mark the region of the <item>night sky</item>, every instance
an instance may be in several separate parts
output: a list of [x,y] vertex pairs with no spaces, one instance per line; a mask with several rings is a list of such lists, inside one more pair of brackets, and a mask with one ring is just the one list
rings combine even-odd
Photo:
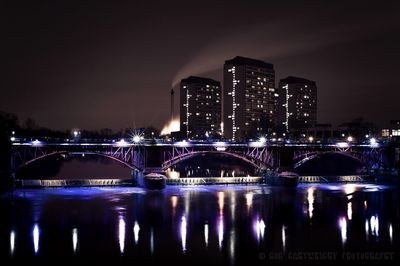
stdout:
[[290,1],[146,1],[142,3],[131,1],[127,5],[120,1],[75,2],[71,1],[3,1],[0,7],[1,49],[0,110],[17,114],[21,120],[31,117],[44,126],[59,129],[69,129],[75,127],[91,129],[154,126],[161,128],[168,121],[170,110],[170,87],[189,75],[200,75],[222,81],[222,69],[224,61],[238,55],[264,60],[274,64],[276,75],[276,87],[280,78],[293,75],[315,80],[318,87],[318,122],[337,124],[361,116],[382,126],[387,124],[390,119],[400,119],[400,78],[400,1],[391,1],[335,1],[305,2],[294,4]]

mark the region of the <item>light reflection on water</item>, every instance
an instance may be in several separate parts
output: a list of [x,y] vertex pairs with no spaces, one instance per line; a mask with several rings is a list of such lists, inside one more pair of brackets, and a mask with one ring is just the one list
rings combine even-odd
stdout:
[[72,237],[73,249],[74,255],[77,251],[78,241],[78,232],[77,228],[74,228],[72,231]]
[[[240,258],[251,256],[250,260],[258,260],[257,252],[301,250],[332,250],[342,251],[356,248],[368,250],[374,245],[386,250],[399,250],[399,243],[396,238],[398,228],[396,224],[400,223],[397,190],[389,187],[370,184],[344,185],[340,184],[322,184],[306,185],[302,184],[295,190],[262,186],[223,186],[169,187],[162,191],[149,191],[139,188],[79,188],[36,190],[18,190],[12,200],[13,208],[7,209],[9,217],[14,217],[8,225],[3,224],[3,229],[9,237],[6,243],[1,242],[2,252],[11,258],[28,255],[53,256],[57,254],[78,256],[122,257],[151,257],[163,261],[165,252],[173,255],[178,262],[180,256],[187,256],[193,254],[227,263],[240,262]],[[27,223],[31,225],[32,244],[29,252],[24,242],[26,238],[24,228]],[[3,206],[9,201],[3,198]],[[63,239],[64,231],[69,239]],[[63,206],[61,214],[59,206]]]
[[39,249],[39,233],[40,235],[38,224],[34,224],[32,235],[33,236],[34,252],[36,254],[38,253]]

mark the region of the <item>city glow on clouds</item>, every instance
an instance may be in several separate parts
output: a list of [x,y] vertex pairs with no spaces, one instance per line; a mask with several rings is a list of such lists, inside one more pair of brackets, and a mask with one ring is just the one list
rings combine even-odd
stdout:
[[180,129],[180,120],[176,118],[174,120],[170,121],[165,125],[161,131],[161,135],[167,135],[171,133],[172,132],[179,131]]

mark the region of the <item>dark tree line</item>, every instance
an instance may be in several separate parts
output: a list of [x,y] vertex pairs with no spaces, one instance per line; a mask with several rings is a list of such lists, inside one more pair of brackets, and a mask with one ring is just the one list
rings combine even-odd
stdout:
[[[15,114],[0,111],[0,176],[9,175],[10,169],[11,137],[15,137],[18,140],[28,141],[37,139],[51,142],[52,141],[59,141],[74,140],[73,129],[67,130],[55,130],[40,126],[34,119],[28,117],[25,121],[21,122]],[[109,128],[105,128],[98,130],[91,130],[79,129],[79,139],[82,140],[105,141],[123,138],[127,139],[132,138],[134,134],[139,134],[147,139],[158,138],[160,134],[160,130],[150,126],[138,129],[128,128],[115,131]]]

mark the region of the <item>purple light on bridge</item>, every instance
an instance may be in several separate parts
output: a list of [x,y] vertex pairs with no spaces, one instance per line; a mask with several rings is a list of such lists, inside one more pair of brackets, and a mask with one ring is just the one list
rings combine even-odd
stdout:
[[347,142],[340,142],[336,143],[336,146],[339,148],[348,148],[349,147],[349,143]]
[[33,141],[32,140],[31,145],[36,146],[38,146],[42,144],[42,142],[37,139]]
[[120,147],[125,147],[129,145],[130,144],[123,139],[119,140],[121,141],[116,142],[117,146]]
[[185,140],[181,140],[183,141],[176,142],[174,145],[178,147],[188,147],[190,146],[190,142],[189,142]]
[[215,142],[213,145],[216,149],[218,151],[225,151],[227,147],[225,146],[227,146],[226,142],[217,141],[219,142]]

